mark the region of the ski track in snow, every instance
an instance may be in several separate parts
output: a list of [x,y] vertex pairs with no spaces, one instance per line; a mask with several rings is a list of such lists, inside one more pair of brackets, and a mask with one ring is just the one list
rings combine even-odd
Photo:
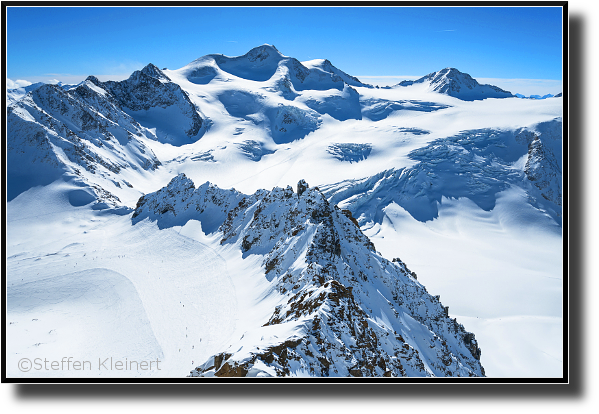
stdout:
[[[36,243],[34,234],[20,246],[28,248],[20,254],[9,254],[7,265],[9,292],[7,306],[7,334],[20,340],[10,341],[7,349],[9,373],[16,376],[49,375],[47,371],[25,373],[16,372],[17,360],[24,357],[55,359],[71,356],[78,360],[96,361],[100,358],[110,357],[133,360],[150,360],[158,358],[162,362],[160,371],[138,371],[149,376],[180,377],[186,375],[194,364],[221,347],[228,336],[236,330],[237,308],[235,290],[227,269],[227,260],[204,243],[180,235],[174,230],[159,231],[149,222],[132,228],[129,217],[109,215],[99,217],[90,210],[84,208],[56,214],[64,220],[79,222],[69,233],[47,243]],[[11,240],[20,239],[14,233],[35,231],[40,241],[44,233],[53,231],[52,227],[34,219],[27,221],[27,229],[12,227],[8,234]],[[93,370],[91,376],[131,375],[130,371],[109,371]],[[140,321],[147,328],[134,330],[131,319]],[[68,371],[61,374],[90,376],[90,372]],[[25,299],[31,295],[38,297],[38,301]],[[120,311],[114,310],[112,304],[118,304]],[[88,334],[99,330],[103,335]],[[76,327],[85,328],[78,333]],[[81,290],[87,292],[80,298]],[[113,309],[108,315],[105,309]]]

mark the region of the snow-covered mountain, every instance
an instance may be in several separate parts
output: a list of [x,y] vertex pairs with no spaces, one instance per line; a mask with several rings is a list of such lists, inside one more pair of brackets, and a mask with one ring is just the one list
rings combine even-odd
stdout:
[[46,84],[42,82],[38,82],[27,86],[9,89],[7,89],[7,106],[19,100],[29,92],[38,88]]
[[[160,69],[152,63],[123,81],[100,82],[94,75],[77,85],[34,85],[7,97],[7,349],[9,376],[29,375],[16,370],[18,360],[41,353],[58,358],[66,352],[90,359],[110,353],[131,360],[150,357],[164,361],[164,370],[134,373],[141,376],[559,376],[561,372],[562,240],[562,99],[520,99],[450,68],[392,88],[373,88],[322,59],[305,62],[281,54],[274,46],[262,45],[239,57],[208,54],[179,69]],[[38,372],[34,375],[107,375],[106,372]],[[108,302],[120,310],[106,313]]]
[[294,58],[284,56],[273,46],[264,44],[251,50],[246,54],[238,57],[230,57],[222,55],[209,55],[199,58],[178,71],[191,82],[198,84],[207,84],[216,77],[225,75],[232,75],[243,79],[261,82],[269,80],[275,76],[280,84],[291,83],[296,91],[311,89],[319,90],[334,89],[343,89],[344,83],[353,86],[372,86],[364,84],[354,77],[349,75],[333,66],[329,60],[314,60],[303,63]]
[[183,225],[190,219],[199,219],[205,231],[223,234],[219,244],[234,244],[246,255],[261,256],[271,293],[278,296],[278,303],[269,318],[260,321],[261,325],[247,327],[243,336],[193,371],[190,376],[286,376],[302,372],[318,376],[480,376],[485,374],[479,360],[481,352],[473,335],[447,314],[447,309],[416,280],[416,275],[399,259],[388,260],[382,257],[352,219],[351,213],[331,205],[317,188],[311,188],[303,180],[298,183],[296,192],[290,187],[257,192],[247,197],[233,190],[222,190],[207,183],[195,189],[193,182],[181,173],[162,189],[140,199],[132,218],[135,223],[147,218],[158,221],[159,227]]
[[103,187],[127,185],[120,174],[123,169],[144,170],[154,170],[161,164],[152,151],[139,138],[148,132],[136,121],[124,112],[112,96],[89,79],[76,88],[66,91],[58,86],[47,84],[34,90],[8,108],[7,121],[7,157],[8,197],[9,201],[32,186],[48,184],[66,174],[71,176],[86,189],[78,192],[86,204],[95,199],[102,204],[109,202],[114,206],[120,199]]
[[402,81],[394,87],[409,87],[415,85],[421,85],[428,90],[444,94],[468,101],[485,99],[490,98],[505,98],[514,96],[511,93],[493,85],[480,84],[468,74],[460,71],[454,68],[446,68],[439,71],[431,73],[414,81]]

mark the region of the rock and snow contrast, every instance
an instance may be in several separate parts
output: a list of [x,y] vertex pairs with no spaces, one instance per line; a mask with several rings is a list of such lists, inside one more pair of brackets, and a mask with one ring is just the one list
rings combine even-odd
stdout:
[[431,73],[414,81],[402,81],[394,87],[409,87],[416,85],[419,87],[424,87],[428,90],[444,94],[468,101],[490,98],[504,98],[513,96],[510,92],[503,90],[498,87],[491,85],[481,85],[467,73],[463,73],[454,68],[446,68],[436,72]]
[[[562,300],[562,97],[524,100],[493,86],[482,84],[455,69],[447,69],[389,88],[372,87],[321,59],[304,62],[282,55],[274,46],[262,45],[239,57],[208,54],[175,71],[149,64],[123,81],[100,82],[94,75],[77,85],[35,84],[7,92],[7,326],[7,377],[15,377],[405,377],[562,377]],[[21,359],[57,361],[70,356],[91,366],[79,371],[72,364],[56,369],[21,369]],[[147,369],[116,369],[131,363],[152,362]]]
[[203,229],[221,234],[220,245],[232,244],[245,256],[253,256],[264,264],[264,276],[268,282],[264,295],[271,295],[276,303],[272,315],[262,318],[256,326],[245,325],[242,337],[223,352],[212,356],[192,372],[190,376],[287,376],[291,375],[334,376],[481,376],[485,373],[479,361],[480,350],[473,334],[465,331],[463,326],[449,316],[437,297],[430,295],[400,259],[387,260],[375,251],[374,246],[352,219],[351,212],[332,206],[317,188],[310,188],[304,180],[297,183],[297,193],[291,187],[260,190],[247,197],[234,190],[223,190],[206,183],[195,189],[193,182],[182,173],[161,190],[141,198],[132,217],[134,224],[146,218],[156,221],[161,228],[185,224],[186,220],[200,219]]

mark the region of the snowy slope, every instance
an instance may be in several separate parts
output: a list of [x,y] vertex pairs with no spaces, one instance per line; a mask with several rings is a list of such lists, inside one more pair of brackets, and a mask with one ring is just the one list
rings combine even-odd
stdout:
[[[210,240],[195,240],[184,235],[188,232],[196,238],[201,232],[192,222],[184,229],[160,230],[150,223],[131,226],[131,217],[104,213],[86,206],[73,207],[63,195],[69,184],[56,182],[47,186],[33,189],[9,203],[7,237],[12,242],[7,248],[8,293],[7,298],[7,372],[10,377],[183,377],[199,362],[222,347],[221,342],[234,332],[236,323],[244,325],[244,317],[260,314],[260,306],[235,296],[235,288],[244,290],[250,299],[259,295],[261,281],[252,272],[252,266],[233,255],[215,251]],[[90,361],[89,369],[40,370],[20,371],[17,364],[21,358],[60,361],[66,355],[78,361]],[[107,357],[117,361],[161,361],[146,370],[125,370],[99,366]]]
[[[16,88],[7,89],[7,106],[19,100],[24,97],[27,93],[32,91],[44,85],[45,85],[44,81]],[[56,85],[60,87],[65,90],[67,90],[77,86],[78,85],[63,84],[62,82],[58,82]]]
[[[476,336],[481,355],[474,367],[458,342],[445,341],[456,362],[451,374],[464,375],[482,364],[487,376],[562,376],[562,257],[562,99],[519,99],[480,85],[466,74],[449,70],[436,72],[408,86],[374,89],[323,60],[304,62],[282,55],[274,46],[262,45],[239,57],[206,55],[177,70],[159,69],[151,64],[122,82],[100,82],[92,76],[76,86],[39,85],[9,104],[7,116],[8,232],[7,245],[10,318],[9,363],[9,375],[22,375],[15,365],[25,346],[33,356],[46,341],[45,335],[57,326],[68,330],[53,339],[53,355],[66,348],[87,357],[117,349],[110,338],[129,337],[132,358],[154,357],[168,362],[168,370],[142,375],[171,376],[216,372],[208,363],[224,353],[219,365],[254,367],[272,375],[281,373],[280,352],[298,356],[305,346],[289,347],[300,339],[307,345],[306,328],[315,325],[315,315],[340,315],[341,308],[365,322],[389,357],[397,344],[381,333],[406,329],[391,309],[411,315],[423,338],[445,337],[443,331],[417,319],[418,311],[372,300],[372,286],[384,286],[377,269],[397,269],[389,260],[400,257],[419,278],[407,285],[442,296],[450,315]],[[302,205],[308,224],[278,247],[273,244],[283,236],[276,224],[297,222],[288,214],[295,209],[282,194],[303,179],[318,187],[327,200],[314,199],[341,222],[349,223],[339,211],[350,213],[377,250],[355,251],[352,243],[340,244],[346,256],[308,258],[308,239],[318,236],[322,223]],[[101,304],[81,314],[79,298],[58,294],[69,281],[90,278],[85,291],[115,286],[97,303],[119,303],[116,297],[139,298],[122,302],[124,314],[140,319],[138,340],[128,335],[136,330],[117,314],[104,318]],[[166,193],[165,186],[181,173],[200,185],[187,205],[155,203],[149,195]],[[301,279],[312,262],[337,269],[334,278],[340,286]],[[278,307],[289,310],[324,293],[325,299],[308,314],[293,313],[264,328]],[[356,350],[350,347],[333,355],[321,350],[321,358],[345,360],[330,375],[348,375]],[[439,361],[436,352],[446,348],[433,345],[433,354],[424,353],[422,343],[401,335],[422,361]],[[354,338],[350,328],[331,319],[322,329],[323,341],[344,333]],[[107,334],[102,340],[88,332],[73,342],[73,327],[91,323]],[[332,307],[329,296],[353,287],[355,307],[348,302]],[[324,373],[322,363],[285,367],[295,375]],[[410,368],[413,375],[451,375],[431,362],[427,369]],[[345,268],[371,276],[358,284],[345,276]],[[244,227],[222,244],[225,223]],[[50,292],[29,306],[18,305],[32,292]],[[266,260],[294,256],[293,262],[284,261],[266,274]],[[277,349],[260,369],[257,349]],[[360,365],[362,375],[382,375],[377,364]],[[253,197],[256,204],[229,214],[243,200]],[[298,277],[304,299],[290,297]],[[48,315],[43,329],[33,329],[33,320]],[[143,195],[144,205],[159,208],[142,214],[138,202]],[[257,222],[267,227],[274,241],[264,241],[266,228],[258,231]],[[248,250],[242,246],[256,237],[262,242]],[[270,325],[280,339],[260,333]],[[346,226],[333,221],[336,234],[344,234]],[[271,208],[252,216],[260,203]],[[37,372],[41,375],[70,375],[63,372]],[[354,264],[346,258],[354,254],[362,259]],[[405,280],[402,272],[391,271],[398,280]],[[379,290],[392,303],[389,291]],[[278,280],[289,273],[289,283]]]
[[438,207],[443,198],[468,198],[484,211],[491,211],[495,206],[498,193],[515,186],[523,188],[530,196],[530,203],[561,224],[561,161],[561,120],[557,119],[530,127],[508,131],[484,129],[462,131],[457,135],[432,141],[427,145],[410,152],[407,156],[417,164],[407,168],[387,170],[374,176],[359,180],[350,180],[322,187],[323,191],[332,202],[350,210],[355,214],[361,224],[373,221],[380,222],[383,209],[392,203],[402,206],[416,219],[424,222],[438,217]]
[[213,376],[479,376],[485,374],[479,362],[480,352],[473,334],[466,332],[456,320],[448,318],[446,308],[419,283],[401,260],[388,261],[378,254],[371,243],[345,213],[328,203],[320,191],[300,180],[296,194],[290,187],[257,192],[250,196],[243,196],[235,191],[225,191],[205,184],[195,189],[193,182],[181,174],[162,189],[139,200],[133,219],[136,224],[147,218],[156,220],[160,228],[182,225],[196,217],[207,232],[216,231],[214,221],[220,221],[221,244],[234,244],[246,257],[256,255],[264,265],[264,276],[271,284],[271,291],[281,297],[270,318],[260,321],[261,325],[249,326],[240,339],[193,371],[192,375]]
[[7,106],[19,100],[23,97],[29,92],[34,90],[40,87],[45,84],[43,82],[39,82],[27,86],[16,88],[11,89],[7,89]]

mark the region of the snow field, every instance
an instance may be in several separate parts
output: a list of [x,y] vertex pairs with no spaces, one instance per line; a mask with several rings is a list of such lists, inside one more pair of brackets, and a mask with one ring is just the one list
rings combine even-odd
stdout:
[[[251,260],[243,261],[230,251],[230,257],[223,257],[209,246],[214,240],[205,239],[198,222],[190,222],[183,228],[158,230],[155,223],[143,222],[131,227],[130,217],[95,212],[86,207],[74,208],[56,196],[59,190],[46,188],[20,195],[9,207],[8,218],[9,224],[7,254],[8,289],[7,316],[7,374],[12,377],[53,376],[77,377],[146,375],[160,377],[183,377],[201,360],[225,347],[230,336],[239,337],[242,331],[272,310],[267,301],[262,306],[256,303],[261,287]],[[22,358],[45,358],[52,362],[70,356],[79,361],[92,361],[93,371],[35,370],[25,373],[18,370],[18,361]],[[134,371],[98,369],[98,359],[109,357],[125,361],[160,360],[160,370]],[[29,196],[54,209],[54,213],[32,218],[26,208],[20,211],[20,202],[30,207]],[[243,295],[236,294],[236,290],[243,290]]]
[[537,216],[531,206],[518,213],[518,191],[508,190],[498,198],[497,207],[486,213],[467,199],[444,199],[439,207],[439,217],[426,223],[418,222],[399,206],[392,204],[385,209],[385,217],[381,225],[377,224],[364,231],[384,257],[399,255],[417,274],[420,281],[432,295],[439,294],[444,305],[449,306],[449,314],[475,334],[482,351],[481,362],[488,377],[561,377],[563,365],[562,344],[563,290],[562,257],[558,253],[562,249],[561,229],[548,218],[541,223],[531,224],[528,220]]
[[[20,358],[41,356],[58,360],[63,357],[95,358],[114,353],[116,358],[161,359],[161,370],[139,372],[143,375],[182,377],[213,353],[223,350],[243,336],[248,348],[255,331],[270,315],[278,297],[269,290],[259,256],[242,257],[236,245],[220,246],[217,235],[205,236],[199,222],[192,220],[182,227],[158,230],[156,224],[145,221],[131,226],[131,210],[123,209],[117,215],[91,210],[87,204],[94,196],[81,182],[67,175],[51,184],[30,189],[8,203],[7,262],[9,292],[7,314],[7,375],[86,375],[90,372],[19,372],[16,366]],[[181,69],[163,72],[183,89],[208,125],[202,138],[185,146],[182,134],[167,135],[187,119],[172,106],[133,114],[143,122],[134,149],[114,130],[115,140],[96,152],[106,159],[133,165],[116,173],[81,171],[81,177],[117,195],[123,204],[132,210],[140,196],[157,190],[182,171],[198,185],[209,181],[225,189],[233,187],[248,195],[261,188],[294,186],[301,178],[315,186],[365,178],[387,170],[415,165],[407,154],[436,140],[474,129],[513,130],[562,117],[562,98],[535,100],[512,98],[468,102],[432,92],[423,83],[396,89],[373,89],[353,84],[353,90],[326,77],[320,87],[316,80],[326,61],[318,60],[304,63],[311,72],[304,89],[292,64],[280,65],[276,54],[263,59],[258,52],[250,68],[241,59],[219,58],[213,62],[202,58]],[[396,204],[386,206],[381,223],[367,223],[361,227],[385,258],[401,257],[432,295],[440,294],[444,305],[478,339],[487,376],[562,376],[562,231],[548,215],[529,204],[523,190],[513,187],[498,194],[494,209],[486,212],[467,199],[443,198],[438,206],[439,217],[422,223]],[[155,172],[136,168],[144,159],[139,151],[148,147],[162,164]],[[338,153],[354,145],[369,145],[370,151],[344,157]],[[95,370],[93,374],[131,376],[131,372]],[[527,159],[514,160],[513,169],[523,171]],[[289,125],[289,134],[274,129]],[[562,141],[548,145],[556,152]]]

